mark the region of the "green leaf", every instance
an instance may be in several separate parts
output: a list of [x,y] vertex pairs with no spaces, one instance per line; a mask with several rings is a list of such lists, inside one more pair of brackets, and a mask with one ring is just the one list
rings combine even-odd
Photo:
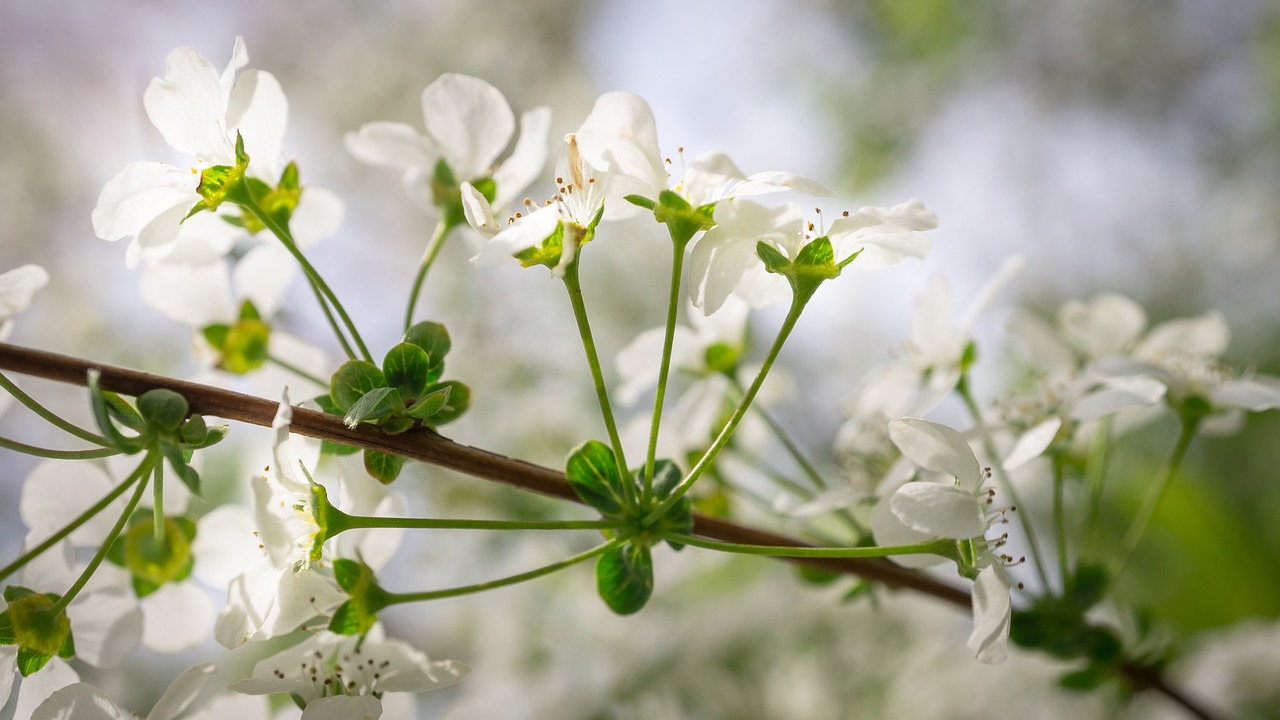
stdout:
[[165,389],[154,389],[146,392],[137,398],[137,408],[140,414],[148,423],[165,430],[176,430],[186,417],[189,410],[189,405],[183,396],[178,393]]
[[1100,565],[1081,564],[1071,578],[1069,589],[1070,600],[1075,604],[1081,613],[1087,611],[1102,600],[1110,581],[1108,572]]
[[[399,391],[400,397],[406,405],[412,405],[422,396],[426,388],[440,376],[430,377],[433,369],[431,358],[427,351],[417,344],[402,342],[391,349],[385,356],[382,368],[387,385]],[[444,366],[439,363],[439,370]]]
[[[653,531],[660,536],[671,534],[691,534],[694,526],[692,511],[692,502],[687,495],[682,497],[660,518],[654,522]],[[653,507],[670,496],[682,478],[682,474],[678,466],[671,460],[661,459],[655,463],[653,483]],[[680,550],[685,546],[681,543],[666,540],[673,550]]]
[[435,385],[428,389],[429,396],[439,392],[448,391],[447,399],[443,406],[430,415],[426,422],[432,427],[438,427],[454,421],[463,416],[469,408],[471,403],[471,392],[468,386],[458,381],[449,381]]
[[192,414],[179,426],[179,439],[184,445],[199,444],[203,443],[207,438],[209,429],[201,415],[197,414]]
[[1112,677],[1110,669],[1104,666],[1090,665],[1082,669],[1068,673],[1060,677],[1058,682],[1061,687],[1074,690],[1092,690],[1099,687]]
[[386,435],[396,435],[401,434],[413,428],[416,421],[410,417],[392,417],[384,420],[379,423],[379,427]]
[[418,346],[426,352],[429,358],[429,368],[424,386],[438,381],[443,376],[445,359],[451,348],[451,339],[445,326],[439,323],[431,322],[420,322],[409,328],[403,336],[402,342]]
[[362,422],[381,420],[403,409],[403,404],[400,399],[400,394],[392,387],[377,387],[364,394],[351,405],[344,416],[343,421],[347,427],[354,428]]
[[648,546],[638,542],[629,542],[600,556],[596,566],[597,586],[600,596],[613,611],[620,615],[628,615],[639,611],[653,594],[654,582],[651,555]]
[[785,274],[791,267],[791,261],[773,246],[762,241],[758,241],[756,248],[757,254],[764,263],[767,271],[771,273],[780,274]]
[[408,409],[406,414],[414,418],[426,420],[440,412],[445,408],[452,393],[453,385],[443,385],[423,396],[419,402]]
[[626,513],[627,508],[622,480],[613,451],[605,444],[592,440],[582,444],[570,454],[566,464],[566,476],[575,493],[586,503],[606,516],[619,517]]
[[363,457],[365,468],[369,475],[384,484],[389,484],[397,478],[407,459],[400,456],[372,450],[365,450]]
[[330,395],[336,408],[343,414],[357,401],[367,393],[377,388],[387,386],[383,372],[370,362],[359,360],[352,360],[343,364],[333,375],[330,384]]
[[[90,390],[92,410],[99,429],[113,447],[127,454],[134,454],[140,451],[145,443],[138,437],[131,438],[125,437],[116,426],[112,416],[113,401],[123,403],[118,397],[101,389],[99,385],[100,373],[96,370],[89,370],[87,382]],[[142,426],[141,418],[137,425]]]
[[799,578],[804,582],[815,585],[827,585],[833,583],[842,578],[845,574],[838,572],[829,570],[808,565],[796,565],[796,572]]

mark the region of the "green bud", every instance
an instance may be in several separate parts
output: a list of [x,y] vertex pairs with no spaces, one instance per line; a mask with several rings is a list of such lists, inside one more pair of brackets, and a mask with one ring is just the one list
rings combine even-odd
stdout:
[[152,389],[137,398],[137,408],[141,416],[150,424],[160,429],[168,431],[176,430],[186,417],[189,410],[189,405],[183,396],[173,391],[165,389]]
[[5,611],[0,614],[0,627],[6,643],[18,645],[18,666],[22,676],[26,677],[38,671],[55,655],[68,655],[74,653],[69,619],[64,610],[54,610],[58,596],[49,594],[36,594],[24,588],[10,587],[4,592],[9,603]]
[[164,539],[156,540],[154,522],[150,517],[134,523],[117,542],[123,545],[123,565],[139,583],[135,582],[135,589],[139,589],[142,596],[165,584],[182,580],[189,575],[194,561],[191,551],[191,543],[194,533],[194,525],[181,523],[172,518],[164,518]]

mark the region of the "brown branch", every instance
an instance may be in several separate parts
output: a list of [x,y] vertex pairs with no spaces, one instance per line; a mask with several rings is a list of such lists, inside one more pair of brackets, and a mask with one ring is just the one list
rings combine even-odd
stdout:
[[[391,436],[366,423],[350,429],[337,416],[294,407],[291,432],[347,445],[386,452],[556,498],[581,503],[562,472],[455,442],[430,431],[413,431]],[[184,396],[195,413],[269,427],[278,407],[278,402],[202,384],[184,381],[63,355],[0,343],[0,369],[84,387],[89,369],[98,369],[102,388],[134,397],[154,388],[167,388]],[[965,609],[970,608],[970,593],[882,559],[778,558],[786,561],[858,576],[890,587],[910,589]],[[798,539],[695,513],[695,535],[731,543],[799,547],[811,547]],[[1148,668],[1126,665],[1120,668],[1134,688],[1159,691],[1197,717],[1209,719],[1209,715]]]

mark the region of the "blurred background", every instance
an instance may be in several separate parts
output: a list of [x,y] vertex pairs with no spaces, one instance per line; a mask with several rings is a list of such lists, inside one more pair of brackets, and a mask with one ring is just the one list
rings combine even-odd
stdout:
[[[1011,253],[1029,261],[976,330],[984,362],[977,393],[992,400],[1008,386],[1003,321],[1015,305],[1050,315],[1063,301],[1115,290],[1139,300],[1153,321],[1218,309],[1233,327],[1230,359],[1268,373],[1280,367],[1280,6],[1273,0],[1049,3],[940,0],[859,2],[493,1],[201,3],[4,0],[0,11],[0,269],[42,263],[53,280],[17,322],[13,342],[182,377],[196,373],[189,331],[143,306],[122,245],[96,239],[88,218],[104,183],[132,160],[178,160],[146,118],[141,95],[174,46],[191,45],[221,69],[242,34],[254,67],[276,74],[291,101],[286,153],[297,160],[305,182],[333,189],[348,203],[344,225],[312,254],[374,347],[394,344],[415,264],[436,220],[407,200],[396,173],[358,164],[342,147],[342,134],[376,119],[421,125],[419,92],[442,72],[476,74],[503,90],[517,114],[542,103],[553,107],[552,138],[576,128],[602,91],[627,88],[652,103],[664,152],[724,150],[747,172],[787,169],[820,179],[841,194],[827,212],[921,198],[942,218],[929,259],[874,274],[854,274],[822,289],[781,361],[795,385],[776,411],[824,468],[834,468],[829,447],[842,420],[838,402],[907,335],[912,299],[934,273],[944,273],[962,306]],[[1073,695],[1053,689],[1060,666],[1019,655],[999,667],[978,666],[963,648],[970,618],[915,598],[841,603],[846,586],[814,589],[774,562],[723,560],[689,552],[661,555],[656,600],[637,617],[616,618],[596,599],[586,570],[464,601],[453,600],[387,614],[391,632],[474,668],[464,684],[418,699],[422,718],[582,718],[1081,717],[1178,717],[1158,699],[1123,706],[1113,694]],[[1280,668],[1280,491],[1275,413],[1254,417],[1237,437],[1198,441],[1145,549],[1131,596],[1189,650],[1174,675],[1227,708],[1247,709],[1275,676],[1239,668]],[[473,411],[445,433],[460,441],[556,467],[578,441],[603,434],[566,301],[541,269],[474,270],[466,241],[454,236],[429,280],[418,316],[446,322],[455,340],[450,372],[475,390]],[[660,226],[639,222],[614,227],[593,246],[584,281],[601,350],[607,357],[662,318],[669,250]],[[443,587],[519,571],[560,557],[580,540],[424,534],[404,544],[384,584],[402,590]],[[396,484],[421,514],[550,513],[550,503],[430,468],[414,467]],[[120,701],[144,711],[167,682],[175,660],[139,651],[127,675],[84,672]],[[0,461],[0,558],[15,555],[22,535],[16,496],[32,460],[7,453]],[[300,286],[278,324],[337,355],[311,297]],[[1134,477],[1148,478],[1173,444],[1169,424],[1130,440]],[[84,392],[21,379],[22,385],[74,417],[86,417]],[[232,495],[262,461],[228,455],[206,470]],[[30,441],[47,438],[20,408],[0,419],[0,434]],[[767,311],[752,318],[757,345],[771,337],[781,314]],[[255,646],[223,662],[230,678],[266,653]],[[239,447],[261,453],[262,434],[236,426]]]

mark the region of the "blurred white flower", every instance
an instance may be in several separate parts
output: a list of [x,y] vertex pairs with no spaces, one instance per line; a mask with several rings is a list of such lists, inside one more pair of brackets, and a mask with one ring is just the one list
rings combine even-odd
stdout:
[[515,201],[542,170],[546,160],[550,108],[539,107],[524,113],[520,121],[521,134],[511,155],[499,165],[495,163],[514,133],[514,118],[511,108],[499,90],[483,80],[461,74],[444,74],[424,89],[421,98],[425,135],[406,124],[394,122],[373,122],[345,135],[346,148],[356,158],[369,164],[403,170],[403,184],[412,200],[429,210],[438,202],[433,186],[438,163],[443,160],[457,185],[491,177],[495,186],[494,206],[504,207]]
[[[87,683],[75,683],[52,693],[30,716],[32,720],[136,720],[137,715],[121,708],[97,688]],[[181,674],[171,683],[147,715],[144,720],[174,720],[192,703],[208,681],[209,677],[216,669],[214,663],[206,662],[194,666]]]
[[47,285],[50,276],[42,266],[27,264],[0,274],[0,342],[6,340],[12,329],[11,317],[29,306],[35,293]]
[[221,74],[191,47],[179,47],[166,58],[166,76],[153,79],[143,97],[148,116],[170,146],[192,158],[194,164],[186,169],[158,162],[134,162],[106,183],[91,217],[96,235],[111,242],[128,236],[135,239],[129,253],[135,260],[140,251],[176,241],[181,221],[201,198],[197,191],[203,169],[215,165],[235,166],[235,144],[237,133],[242,135],[250,160],[249,174],[274,184],[281,170],[282,144],[288,113],[288,103],[276,78],[268,72],[250,70],[240,73],[249,60],[243,39],[237,36],[230,63]]

